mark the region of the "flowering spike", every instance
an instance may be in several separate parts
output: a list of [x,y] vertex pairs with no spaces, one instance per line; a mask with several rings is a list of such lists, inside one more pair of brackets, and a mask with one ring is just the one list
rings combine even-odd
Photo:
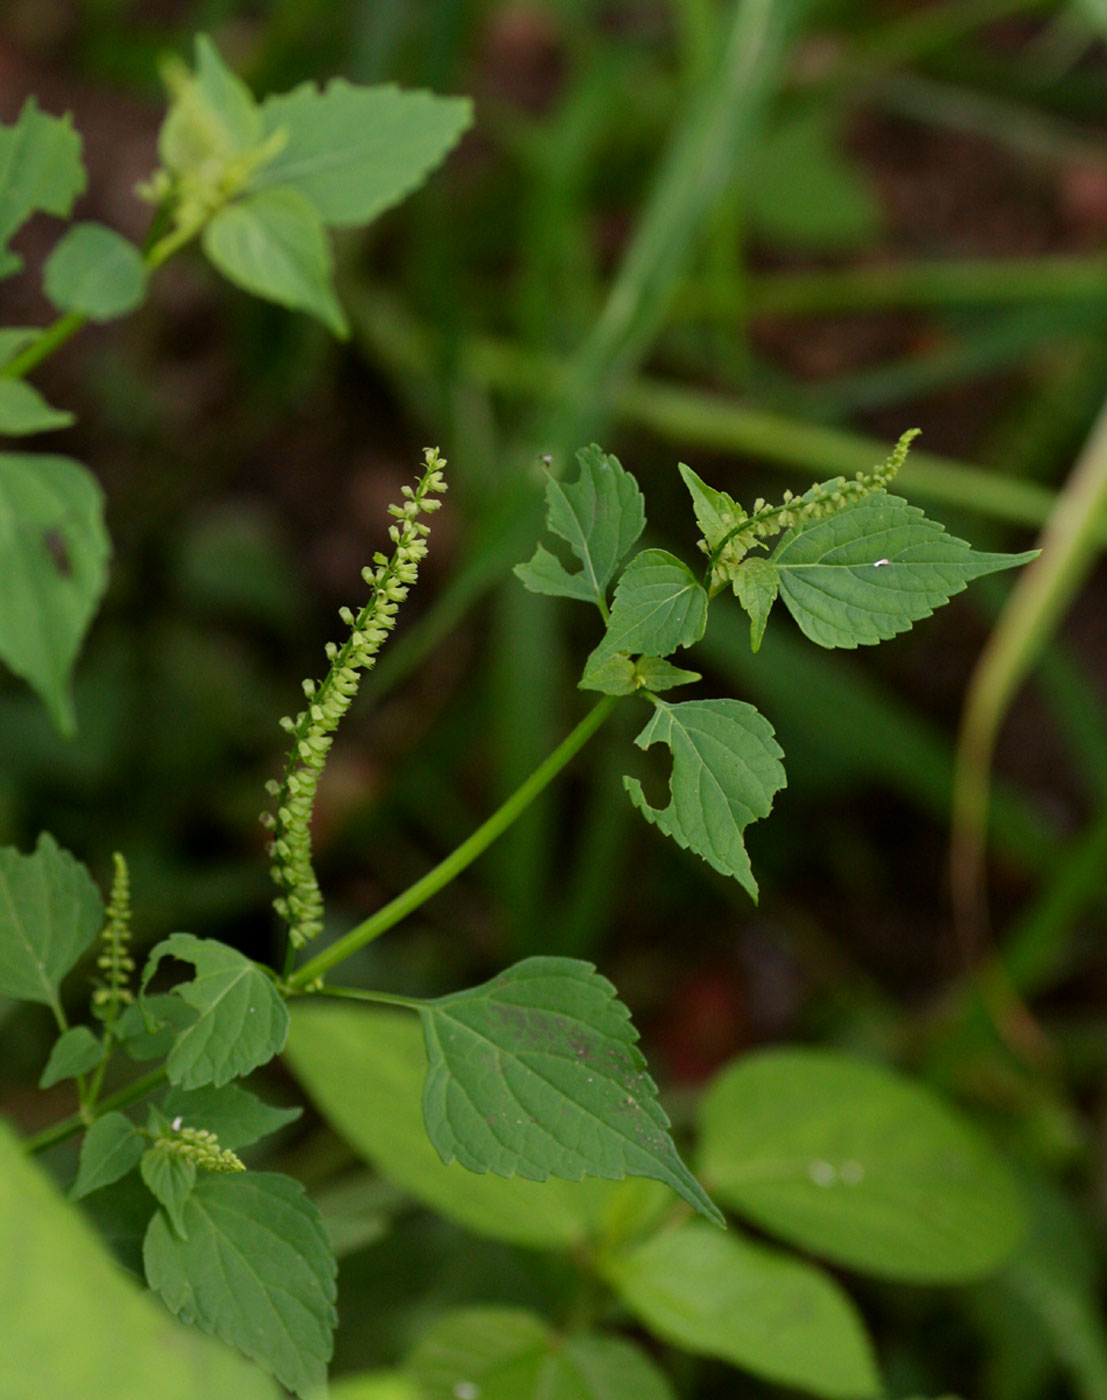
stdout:
[[202,1170],[217,1173],[241,1172],[246,1170],[245,1164],[232,1150],[220,1147],[216,1134],[209,1130],[179,1126],[182,1121],[178,1118],[173,1121],[169,1134],[159,1135],[154,1146],[166,1156],[192,1162]]
[[131,913],[129,871],[123,854],[116,852],[113,857],[114,871],[105,925],[101,935],[102,950],[96,964],[104,975],[92,994],[91,1007],[94,1015],[110,1025],[135,998],[128,985],[136,964],[130,955]]

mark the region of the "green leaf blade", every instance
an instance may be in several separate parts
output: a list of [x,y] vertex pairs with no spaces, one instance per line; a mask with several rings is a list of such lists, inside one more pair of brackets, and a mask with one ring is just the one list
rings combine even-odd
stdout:
[[152,948],[141,984],[143,994],[162,957],[171,956],[193,964],[197,970],[193,981],[175,987],[173,993],[199,1012],[197,1019],[176,1034],[166,1065],[171,1083],[186,1089],[197,1089],[209,1084],[218,1088],[266,1063],[284,1047],[289,1023],[289,1013],[272,980],[250,959],[216,940],[201,940],[189,934],[175,933]]
[[105,918],[102,899],[86,868],[58,846],[51,834],[41,833],[33,853],[25,856],[13,847],[0,848],[0,995],[57,1007],[59,983],[100,933]]
[[205,227],[202,237],[204,251],[215,267],[235,285],[266,300],[313,315],[341,339],[348,335],[348,325],[332,284],[333,260],[324,225],[312,203],[296,189],[267,188],[223,207]]
[[0,257],[3,261],[0,276],[10,275],[22,266],[21,259],[5,247],[10,238],[34,212],[43,212],[67,217],[77,197],[86,188],[87,178],[81,157],[81,138],[73,129],[70,117],[57,118],[41,112],[33,98],[27,98],[15,124],[0,127]]
[[175,1235],[162,1211],[153,1217],[146,1236],[144,1258],[148,1282],[175,1315],[237,1347],[301,1397],[324,1387],[335,1322],[335,1264],[321,1219],[298,1182],[277,1174],[251,1172],[228,1175],[201,1174],[182,1211],[187,1239]]
[[760,558],[750,558],[741,562],[733,572],[733,589],[741,605],[750,617],[751,627],[751,650],[755,653],[759,650],[771,610],[779,592],[779,576],[776,566],[771,560]]
[[75,420],[75,416],[70,412],[53,408],[34,386],[21,379],[3,378],[0,382],[0,435],[13,437],[29,435],[69,427]]
[[700,1166],[723,1198],[760,1227],[827,1259],[885,1277],[925,1283],[959,1283],[994,1271],[1017,1244],[1022,1231],[1024,1214],[1019,1192],[1002,1162],[970,1125],[920,1085],[876,1065],[826,1050],[774,1050],[748,1056],[720,1074],[703,1100]]
[[142,1154],[139,1165],[143,1181],[165,1212],[174,1232],[182,1240],[187,1240],[187,1228],[184,1218],[184,1207],[196,1184],[197,1168],[195,1162],[167,1152],[168,1143],[157,1143]]
[[742,836],[746,825],[769,814],[774,794],[785,785],[782,752],[767,721],[751,705],[727,699],[673,703],[656,700],[654,714],[634,742],[643,750],[660,741],[670,748],[673,758],[669,806],[656,810],[647,801],[639,782],[626,776],[623,783],[631,799],[647,819],[684,848],[691,849],[721,873],[736,878],[756,901],[758,891]]
[[182,1126],[209,1130],[215,1134],[221,1147],[233,1149],[249,1146],[296,1120],[303,1114],[300,1108],[278,1109],[263,1102],[255,1095],[234,1082],[217,1087],[211,1086],[190,1090],[177,1087],[170,1088],[161,1104],[161,1111],[168,1120],[182,1119]]
[[75,312],[99,323],[122,316],[143,303],[146,287],[146,271],[140,251],[123,236],[102,225],[87,222],[73,225],[55,246],[44,267],[44,290],[55,306],[63,312]]
[[524,960],[481,986],[421,1006],[429,1066],[423,1100],[428,1135],[446,1164],[455,1159],[470,1170],[542,1180],[551,1175],[577,1181],[588,1174],[613,1179],[635,1174],[662,1181],[710,1220],[722,1225],[721,1215],[678,1156],[626,1008],[617,1000],[614,987],[587,963],[572,959],[537,957]]
[[644,654],[660,659],[701,639],[706,628],[708,595],[686,564],[665,550],[651,549],[639,553],[626,568],[619,580],[605,636],[588,659],[580,686],[594,689],[592,683],[597,671],[615,654]]
[[74,1026],[63,1033],[54,1044],[39,1082],[39,1088],[47,1088],[61,1081],[91,1071],[100,1062],[104,1052],[104,1045],[88,1026]]
[[442,97],[423,91],[402,91],[391,85],[365,89],[335,78],[321,92],[314,83],[305,83],[290,92],[266,99],[260,108],[264,136],[287,131],[287,141],[276,157],[254,176],[251,189],[292,188],[310,200],[326,224],[337,226],[364,225],[414,191],[446,156],[472,122],[472,104],[467,99]]
[[168,170],[178,173],[198,173],[209,161],[223,165],[259,145],[262,137],[262,120],[256,99],[243,81],[225,62],[207,35],[198,35],[195,42],[195,69],[191,72],[178,60],[168,69],[172,101],[160,131],[158,146],[160,159]]
[[131,1122],[122,1113],[109,1112],[96,1120],[88,1130],[82,1144],[77,1178],[70,1193],[72,1199],[76,1200],[122,1178],[138,1164],[146,1147],[145,1140]]
[[881,1394],[881,1385],[870,1341],[850,1299],[830,1277],[798,1259],[728,1233],[724,1235],[692,1221],[676,1230],[661,1233],[637,1249],[612,1259],[603,1270],[632,1312],[657,1336],[695,1353],[717,1357],[763,1378],[821,1396],[853,1400],[868,1400]]
[[805,635],[820,646],[849,648],[875,644],[903,632],[963,590],[971,579],[1030,562],[1038,551],[1010,555],[978,553],[901,498],[879,492],[786,534],[771,557],[778,574],[781,599]]
[[103,494],[94,477],[81,465],[63,457],[0,454],[0,660],[31,685],[45,702],[56,726],[67,736],[74,730],[70,672],[107,582],[110,545],[103,517]]
[[559,596],[587,602],[596,602],[596,594],[582,573],[570,574],[555,556],[539,543],[530,561],[516,565],[513,572],[529,591],[548,596]]

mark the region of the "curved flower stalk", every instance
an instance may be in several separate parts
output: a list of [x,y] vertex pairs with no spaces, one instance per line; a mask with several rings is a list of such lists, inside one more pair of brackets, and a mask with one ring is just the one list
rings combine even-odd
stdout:
[[426,556],[429,527],[420,517],[437,511],[446,485],[443,474],[445,463],[436,449],[425,449],[425,470],[415,487],[403,487],[404,503],[388,507],[395,520],[388,532],[395,548],[390,558],[379,552],[362,574],[372,593],[356,616],[350,608],[340,609],[341,620],[352,630],[342,647],[330,641],[325,648],[330,668],[320,683],[305,679],[302,686],[309,705],[294,718],[284,717],[280,726],[293,737],[282,780],[267,783],[267,790],[276,800],[276,812],[263,813],[262,822],[274,833],[270,846],[272,878],[281,890],[273,905],[287,926],[291,949],[298,949],[320,934],[323,918],[323,901],[312,863],[310,824],[318,785],[337,727],[356,694],[362,674],[374,666],[376,656],[394,626],[397,612],[417,578],[419,562]]

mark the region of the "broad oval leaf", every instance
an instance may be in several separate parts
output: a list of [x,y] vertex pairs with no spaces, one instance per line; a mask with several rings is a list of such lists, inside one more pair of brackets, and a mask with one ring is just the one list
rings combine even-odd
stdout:
[[877,643],[905,631],[961,591],[971,579],[1030,562],[1039,551],[1016,554],[979,553],[899,497],[877,492],[855,503],[786,534],[771,557],[779,580],[780,597],[805,635],[821,646],[849,648]]
[[1002,1162],[978,1132],[927,1089],[880,1066],[834,1052],[796,1049],[768,1051],[745,1057],[720,1073],[702,1101],[700,1167],[720,1196],[757,1225],[829,1260],[886,1277],[930,1283],[963,1281],[993,1272],[1016,1246],[1024,1225],[1020,1194]]
[[690,646],[702,637],[706,626],[708,599],[706,592],[687,565],[665,550],[651,549],[639,553],[626,568],[617,584],[611,613],[604,637],[589,658],[580,685],[584,688],[597,688],[593,683],[598,669],[615,654],[643,654],[663,659],[679,648]]
[[287,93],[267,98],[260,107],[264,134],[287,133],[287,140],[276,156],[255,175],[251,187],[261,190],[276,186],[293,188],[308,198],[328,225],[363,225],[417,189],[458,140],[473,118],[469,99],[444,97],[421,91],[402,91],[394,86],[358,87],[334,78],[323,91],[308,82]]
[[119,1180],[138,1164],[146,1147],[146,1141],[126,1116],[118,1112],[109,1112],[94,1121],[85,1135],[81,1148],[78,1175],[70,1193],[74,1200]]
[[217,1087],[251,1072],[281,1051],[288,1033],[289,1013],[272,980],[251,959],[215,940],[201,940],[189,934],[175,933],[152,949],[141,982],[143,994],[161,959],[169,955],[195,965],[195,980],[176,986],[173,993],[199,1012],[195,1020],[177,1033],[166,1064],[170,1082],[192,1090],[211,1083]]
[[70,412],[53,408],[34,386],[19,378],[0,378],[0,435],[15,437],[55,430],[69,426],[75,421],[75,416]]
[[673,1400],[674,1393],[666,1377],[639,1348],[620,1338],[582,1333],[560,1336],[544,1320],[522,1309],[502,1307],[477,1307],[455,1310],[438,1319],[419,1340],[404,1366],[415,1382],[422,1400],[457,1400],[461,1396],[479,1397],[483,1400]]
[[0,659],[39,693],[59,730],[70,735],[75,727],[70,690],[72,665],[106,584],[110,545],[103,519],[103,495],[97,482],[84,467],[64,457],[5,454],[0,455]]
[[608,1259],[603,1272],[638,1319],[661,1338],[693,1352],[722,1359],[766,1379],[821,1396],[865,1400],[882,1392],[870,1341],[850,1299],[831,1278],[813,1266],[775,1250],[693,1223],[659,1234],[634,1251]]
[[59,310],[78,313],[96,321],[106,321],[123,315],[140,305],[145,296],[146,271],[140,251],[123,236],[100,224],[86,222],[73,225],[56,245],[45,265],[43,286],[48,297]]
[[572,575],[540,545],[530,563],[517,565],[514,571],[530,591],[593,601],[606,608],[606,590],[618,566],[645,528],[644,498],[633,475],[624,469],[618,459],[593,444],[575,454],[581,472],[575,482],[567,484],[549,475],[546,488],[548,530],[564,539],[583,567]]
[[221,1147],[235,1149],[250,1145],[298,1119],[302,1113],[301,1108],[277,1108],[264,1103],[256,1095],[234,1083],[228,1083],[217,1088],[211,1085],[192,1090],[175,1087],[170,1088],[161,1104],[161,1111],[169,1121],[181,1117],[183,1126],[211,1131],[217,1136]]
[[477,1233],[527,1247],[568,1250],[595,1238],[621,1238],[655,1217],[672,1198],[662,1185],[639,1178],[616,1183],[593,1179],[575,1182],[552,1179],[542,1182],[477,1175],[455,1163],[446,1166],[428,1139],[420,1105],[427,1065],[424,1036],[411,1014],[369,1008],[298,1003],[293,1006],[291,1031],[285,1057],[326,1120],[377,1170],[423,1202]]
[[85,189],[87,178],[81,158],[81,137],[73,130],[71,117],[57,118],[40,111],[33,97],[27,99],[16,122],[10,126],[0,125],[0,276],[10,275],[22,267],[22,260],[5,247],[8,240],[33,212],[40,211],[64,217],[68,215],[76,198]]
[[676,703],[654,700],[654,714],[634,742],[644,750],[657,741],[667,744],[672,753],[671,802],[662,810],[648,805],[639,781],[625,776],[624,785],[633,802],[651,822],[685,848],[693,850],[721,873],[735,877],[756,901],[759,893],[742,837],[746,825],[769,814],[774,794],[786,784],[781,752],[772,728],[753,706],[732,699]]
[[347,323],[332,286],[333,261],[327,236],[318,212],[307,198],[295,189],[269,188],[224,206],[205,227],[202,237],[203,249],[216,268],[233,283],[253,294],[292,309],[305,311],[317,317],[340,339],[348,334]]
[[0,1391],[7,1400],[104,1400],[148,1396],[168,1400],[278,1400],[275,1386],[254,1365],[230,1353],[225,1347],[177,1323],[125,1275],[79,1213],[63,1201],[5,1124],[0,1123],[0,1314]]
[[175,1315],[237,1347],[301,1397],[324,1386],[336,1316],[335,1262],[320,1217],[299,1183],[284,1175],[250,1172],[230,1175],[201,1174],[181,1212],[188,1239],[175,1235],[161,1210],[151,1220],[143,1250],[148,1283]]
[[101,896],[86,868],[68,852],[60,849],[50,833],[41,833],[34,852],[25,856],[13,847],[0,848],[0,995],[58,1006],[58,985],[101,931],[105,915]]
[[669,1134],[669,1123],[637,1045],[638,1035],[612,984],[585,961],[554,957],[531,957],[480,986],[421,1005],[429,1066],[423,1100],[428,1134],[445,1163],[456,1159],[472,1171],[542,1180],[551,1175],[577,1180],[589,1174],[615,1180],[629,1174],[661,1180],[707,1218],[723,1225],[722,1216],[682,1162]]
[[104,1045],[97,1035],[87,1026],[82,1025],[73,1027],[62,1033],[52,1048],[47,1062],[39,1081],[39,1088],[47,1088],[65,1079],[75,1077],[91,1070],[100,1062],[104,1053]]

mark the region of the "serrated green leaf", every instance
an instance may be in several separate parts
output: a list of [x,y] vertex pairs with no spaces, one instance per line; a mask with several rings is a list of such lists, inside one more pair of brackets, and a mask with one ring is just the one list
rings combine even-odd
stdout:
[[0,1124],[0,1313],[4,1343],[0,1349],[0,1393],[8,1400],[107,1400],[145,1396],[174,1400],[278,1400],[275,1386],[254,1367],[207,1337],[181,1326],[126,1276],[78,1211],[65,1203],[5,1124]]
[[0,328],[0,367],[4,366],[29,344],[36,340],[41,332],[38,328],[29,327]]
[[123,1177],[137,1165],[146,1147],[146,1141],[126,1116],[118,1112],[109,1112],[96,1120],[86,1132],[81,1149],[78,1174],[70,1193],[71,1198],[76,1200]]
[[294,189],[274,188],[257,192],[223,207],[205,227],[202,237],[203,249],[216,268],[236,285],[257,296],[295,310],[303,310],[317,317],[340,339],[348,335],[348,324],[332,287],[333,258],[321,217],[307,198]]
[[647,819],[684,848],[693,850],[721,873],[736,878],[756,902],[758,891],[743,840],[744,827],[768,814],[774,794],[786,784],[781,752],[772,728],[753,706],[732,699],[670,703],[657,699],[653,715],[634,742],[644,750],[656,742],[666,743],[672,752],[673,765],[669,783],[671,800],[665,809],[656,809],[648,804],[639,781],[624,776],[624,785],[633,803]]
[[132,1059],[142,1062],[154,1059],[164,1059],[169,1053],[178,1034],[194,1024],[198,1016],[197,1010],[173,995],[158,995],[143,998],[142,1004],[135,1002],[128,1006],[115,1024],[114,1032],[123,1048]]
[[583,567],[575,574],[565,573],[561,582],[550,561],[557,562],[540,545],[531,563],[517,566],[514,572],[533,591],[594,601],[606,609],[606,589],[619,564],[645,527],[644,499],[633,476],[622,467],[618,459],[593,444],[575,454],[581,472],[575,483],[565,484],[551,476],[547,479],[547,528],[566,541]]
[[682,463],[677,465],[681,476],[692,497],[694,514],[704,540],[710,550],[715,549],[728,533],[746,518],[747,513],[732,497],[707,485],[690,467]]
[[61,238],[45,264],[43,286],[48,297],[60,311],[78,313],[100,323],[121,316],[140,305],[145,296],[146,271],[140,251],[123,236],[100,224],[87,222],[73,225]]
[[197,1174],[196,1162],[169,1152],[167,1142],[158,1142],[144,1152],[139,1163],[142,1179],[159,1204],[165,1211],[173,1231],[182,1241],[187,1239],[187,1229],[184,1218],[184,1207],[196,1184]]
[[874,644],[907,630],[962,590],[971,579],[1029,562],[1039,551],[1010,554],[979,553],[899,497],[880,492],[785,534],[771,557],[779,576],[780,596],[804,634],[821,646],[851,648]]
[[420,1005],[429,1065],[422,1103],[428,1134],[446,1164],[455,1159],[470,1170],[542,1180],[551,1175],[578,1181],[587,1174],[612,1179],[635,1174],[662,1181],[709,1219],[722,1225],[722,1216],[681,1161],[670,1136],[669,1123],[637,1045],[638,1035],[612,984],[585,961],[532,956],[480,986]]
[[644,689],[659,692],[701,680],[700,674],[675,667],[665,659],[646,656],[639,657],[636,661],[621,653],[613,653],[588,669],[586,688],[617,696],[634,694]]
[[103,495],[97,482],[85,468],[64,457],[0,454],[0,660],[35,689],[46,704],[55,725],[66,735],[74,731],[71,693],[71,671],[84,636],[105,587],[110,546],[103,518]]
[[175,1315],[239,1348],[291,1390],[302,1396],[324,1386],[335,1321],[335,1263],[318,1213],[296,1180],[277,1174],[248,1172],[228,1175],[202,1174],[183,1209],[187,1240],[174,1235],[162,1211],[151,1220],[143,1251],[148,1282]]
[[706,627],[708,595],[686,564],[665,550],[651,549],[639,553],[627,566],[616,587],[612,609],[604,637],[588,659],[580,686],[587,689],[600,688],[592,684],[596,673],[613,654],[627,654],[664,658],[677,649],[692,645],[701,638]]
[[606,1261],[604,1272],[634,1314],[658,1337],[690,1351],[722,1359],[763,1378],[821,1396],[866,1400],[882,1392],[870,1341],[850,1299],[832,1279],[813,1266],[773,1249],[691,1222],[678,1229],[659,1234],[638,1249]]
[[577,1332],[563,1337],[537,1316],[521,1309],[489,1306],[459,1309],[443,1315],[421,1336],[405,1365],[424,1400],[456,1400],[460,1396],[480,1396],[482,1400],[674,1400],[674,1393],[666,1377],[639,1348],[620,1338]]
[[298,1119],[302,1113],[301,1108],[276,1108],[262,1102],[257,1096],[236,1084],[230,1083],[218,1088],[211,1086],[193,1090],[171,1087],[165,1097],[160,1108],[167,1119],[181,1118],[184,1126],[209,1130],[217,1136],[221,1147],[234,1149],[250,1145]]
[[49,833],[41,833],[33,853],[24,856],[13,847],[0,848],[0,995],[57,1007],[59,983],[100,933],[105,917],[101,896],[86,868],[60,847]]
[[166,1064],[171,1083],[191,1090],[213,1083],[217,1088],[234,1078],[246,1075],[281,1051],[287,1036],[289,1018],[287,1009],[272,980],[251,959],[215,940],[201,940],[189,934],[175,933],[152,948],[140,986],[143,994],[161,959],[168,955],[193,964],[197,970],[194,980],[175,987],[173,993],[199,1012],[197,1019],[176,1036]]
[[759,650],[770,613],[779,591],[779,576],[775,565],[770,559],[748,558],[738,564],[733,573],[733,589],[741,605],[750,616],[751,624],[751,650],[755,653]]
[[67,1078],[73,1078],[94,1069],[103,1056],[104,1045],[88,1026],[71,1027],[61,1034],[54,1045],[39,1081],[39,1087],[45,1089]]
[[634,668],[637,683],[641,688],[658,693],[702,680],[701,674],[679,668],[662,658],[644,656],[639,658]]
[[0,436],[18,437],[69,427],[75,420],[75,416],[70,412],[53,408],[33,385],[21,379],[13,378],[0,378]]
[[410,194],[443,159],[472,121],[472,104],[468,99],[440,97],[423,91],[402,91],[391,85],[368,88],[355,86],[336,78],[322,92],[312,83],[305,83],[290,92],[267,98],[260,109],[264,135],[287,131],[287,141],[276,157],[254,176],[251,188],[291,187],[307,197],[328,225],[363,225]]
[[253,149],[263,138],[261,111],[249,88],[225,62],[208,36],[198,35],[195,42],[195,71],[190,71],[180,62],[168,66],[167,77],[171,91],[171,103],[159,134],[159,158],[169,171],[200,173],[206,162],[224,163]]
[[68,215],[76,198],[86,188],[86,175],[81,158],[81,137],[73,130],[70,116],[59,118],[41,112],[33,97],[27,99],[14,125],[0,127],[0,276],[10,275],[22,266],[22,260],[4,245],[33,212],[44,212],[63,217]]
[[719,1075],[702,1101],[699,1164],[721,1196],[760,1227],[835,1262],[887,1277],[929,1283],[955,1283],[993,1272],[1017,1244],[1025,1220],[1020,1195],[1002,1161],[975,1130],[925,1088],[882,1067],[831,1051],[774,1050],[744,1057]]
[[655,1182],[636,1177],[617,1182],[589,1179],[573,1182],[552,1178],[545,1182],[474,1174],[455,1163],[445,1166],[428,1139],[420,1104],[427,1068],[424,1038],[417,1022],[409,1014],[361,1007],[310,1005],[299,1001],[293,1005],[292,1028],[285,1056],[314,1102],[336,1131],[382,1174],[424,1203],[477,1233],[531,1248],[574,1249],[593,1239],[623,1239],[656,1217],[672,1199],[667,1188]]

